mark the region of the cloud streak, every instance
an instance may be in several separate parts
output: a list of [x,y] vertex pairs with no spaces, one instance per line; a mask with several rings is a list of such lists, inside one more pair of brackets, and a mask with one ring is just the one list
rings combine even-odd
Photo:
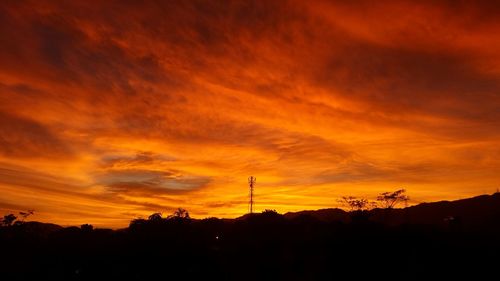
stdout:
[[339,195],[373,195],[404,186],[416,201],[458,198],[496,190],[499,180],[500,110],[500,48],[498,15],[500,7],[490,1],[461,2],[361,1],[350,3],[343,1],[211,1],[199,0],[140,3],[132,1],[109,1],[105,3],[30,1],[0,3],[0,190],[0,212],[33,206],[41,210],[41,219],[64,223],[96,222],[103,225],[122,226],[133,216],[145,216],[150,212],[186,208],[195,216],[236,216],[246,212],[246,178],[250,175],[258,176],[257,207],[285,211],[334,206]]

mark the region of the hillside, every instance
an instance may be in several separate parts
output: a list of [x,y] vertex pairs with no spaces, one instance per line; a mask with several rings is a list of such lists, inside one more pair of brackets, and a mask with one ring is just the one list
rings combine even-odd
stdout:
[[270,211],[245,216],[235,219],[191,219],[183,217],[140,219],[133,220],[128,228],[118,230],[94,229],[89,226],[63,228],[57,225],[31,222],[0,228],[0,244],[2,248],[0,259],[0,275],[6,280],[127,280],[177,279],[190,280],[208,279],[225,280],[305,280],[362,279],[383,277],[390,280],[421,280],[429,278],[459,278],[468,277],[480,280],[497,273],[495,269],[500,260],[498,239],[500,232],[500,194],[495,194],[454,201],[419,204],[405,209],[376,210],[349,213],[339,209],[328,209],[281,214]]
[[[498,226],[500,214],[500,193],[496,193],[491,195],[483,195],[475,197],[453,201],[443,201],[427,203],[423,203],[413,206],[399,209],[399,208],[389,210],[381,209],[376,209],[364,212],[369,221],[391,225],[408,224],[434,225],[441,226],[446,225],[453,221],[460,224],[464,227],[471,228],[485,226]],[[328,222],[351,222],[351,213],[339,209],[322,209],[318,210],[309,210],[297,212],[289,212],[284,214],[284,217],[288,219],[306,218],[307,217],[321,221]]]

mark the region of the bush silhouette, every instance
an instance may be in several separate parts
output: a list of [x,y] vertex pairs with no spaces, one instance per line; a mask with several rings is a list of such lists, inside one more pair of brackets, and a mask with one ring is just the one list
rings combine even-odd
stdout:
[[1,225],[4,226],[11,226],[17,218],[14,214],[6,214],[1,221]]
[[395,207],[398,203],[403,202],[407,203],[406,202],[410,199],[409,198],[406,194],[405,195],[406,191],[405,189],[401,189],[393,192],[386,192],[382,193],[377,197],[377,201],[381,203],[383,207],[387,209],[391,209]]
[[190,218],[189,212],[186,210],[182,208],[177,208],[179,209],[175,210],[173,214],[168,217],[170,219],[185,219],[189,220]]

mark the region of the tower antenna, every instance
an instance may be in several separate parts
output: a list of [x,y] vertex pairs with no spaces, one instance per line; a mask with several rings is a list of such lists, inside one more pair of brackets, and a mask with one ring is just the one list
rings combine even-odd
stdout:
[[251,215],[253,212],[253,192],[254,186],[256,182],[256,177],[252,176],[251,175],[248,179],[249,187],[249,193],[250,191],[249,198],[249,211]]

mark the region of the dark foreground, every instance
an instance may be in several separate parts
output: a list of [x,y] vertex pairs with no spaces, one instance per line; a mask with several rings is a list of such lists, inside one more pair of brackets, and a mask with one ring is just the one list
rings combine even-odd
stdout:
[[62,228],[58,226],[33,222],[0,228],[0,280],[264,280],[356,280],[370,278],[386,280],[423,280],[440,278],[447,280],[470,278],[474,280],[493,280],[498,277],[500,265],[500,194],[458,201],[425,204],[405,209],[383,210],[348,213],[335,209],[280,215],[270,211],[233,220],[206,219],[196,220],[175,217],[167,219],[134,220],[128,228],[121,230],[91,229],[87,227]]

